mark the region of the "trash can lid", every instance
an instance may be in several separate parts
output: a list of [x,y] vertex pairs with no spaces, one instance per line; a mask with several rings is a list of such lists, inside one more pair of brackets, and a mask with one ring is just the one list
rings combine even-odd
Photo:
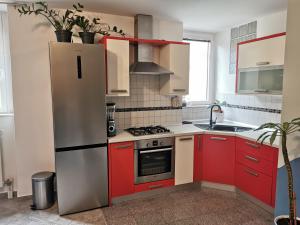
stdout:
[[45,171],[37,173],[33,175],[32,176],[32,180],[41,181],[47,180],[53,177],[54,173],[52,172]]

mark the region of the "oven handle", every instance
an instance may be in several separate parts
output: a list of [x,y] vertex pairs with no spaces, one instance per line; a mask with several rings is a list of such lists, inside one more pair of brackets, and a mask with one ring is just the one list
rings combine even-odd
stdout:
[[141,151],[140,150],[140,154],[152,153],[156,152],[171,151],[174,149],[172,148],[162,148],[162,149],[148,150],[143,151],[145,150]]

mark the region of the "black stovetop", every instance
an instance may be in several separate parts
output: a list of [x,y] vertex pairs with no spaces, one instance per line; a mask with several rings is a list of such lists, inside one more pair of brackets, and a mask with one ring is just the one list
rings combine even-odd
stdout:
[[128,132],[135,136],[139,136],[155,134],[164,133],[170,133],[170,130],[164,127],[160,126],[149,126],[145,127],[139,127],[124,129]]

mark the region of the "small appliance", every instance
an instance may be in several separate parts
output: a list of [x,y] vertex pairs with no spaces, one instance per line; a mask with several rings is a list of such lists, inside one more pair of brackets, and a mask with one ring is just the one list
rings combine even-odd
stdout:
[[115,103],[108,103],[106,104],[107,108],[107,127],[108,137],[111,137],[116,136],[116,126],[114,117],[115,109],[116,108]]

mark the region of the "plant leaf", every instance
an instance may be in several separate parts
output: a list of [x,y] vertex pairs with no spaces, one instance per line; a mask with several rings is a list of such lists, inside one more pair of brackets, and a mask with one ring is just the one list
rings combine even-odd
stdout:
[[270,143],[272,146],[277,136],[278,130],[275,130],[271,136],[270,141]]

